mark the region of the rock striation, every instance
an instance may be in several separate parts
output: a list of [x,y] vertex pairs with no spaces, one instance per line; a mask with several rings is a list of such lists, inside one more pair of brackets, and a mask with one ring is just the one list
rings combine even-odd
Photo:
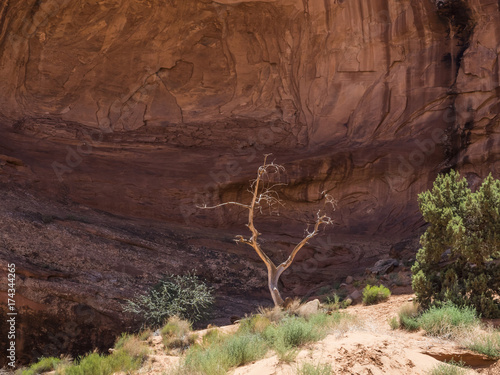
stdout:
[[[312,217],[322,190],[330,193],[340,202],[334,215],[337,225],[308,246],[283,278],[285,294],[306,293],[314,283],[342,278],[373,265],[377,259],[417,250],[414,240],[424,225],[416,201],[417,194],[429,187],[437,174],[455,167],[474,185],[490,172],[500,178],[500,27],[500,2],[491,0],[323,0],[217,0],[114,0],[110,1],[28,0],[4,0],[0,6],[0,179],[2,194],[13,203],[5,206],[0,221],[9,228],[0,235],[0,253],[3,263],[14,257],[24,271],[19,293],[36,316],[51,301],[54,307],[46,313],[56,322],[65,319],[79,325],[74,308],[109,317],[88,322],[98,333],[109,319],[114,322],[104,340],[97,335],[78,350],[111,341],[112,334],[132,323],[117,323],[120,312],[115,302],[155,281],[166,270],[181,271],[195,259],[210,278],[208,252],[219,253],[216,263],[227,268],[227,278],[212,279],[224,291],[237,292],[230,285],[238,280],[238,272],[263,273],[257,257],[248,257],[249,249],[236,248],[229,240],[233,234],[244,233],[245,214],[235,208],[200,212],[195,204],[247,199],[246,189],[265,153],[271,152],[287,169],[287,185],[280,193],[286,205],[279,217],[262,216],[256,224],[268,238],[267,246],[274,258],[284,257]],[[160,229],[151,241],[170,255],[157,267],[157,256],[147,256],[141,243],[148,230],[130,231],[124,243],[116,233],[94,249],[100,280],[94,279],[88,262],[85,268],[68,256],[75,243],[81,243],[80,254],[85,254],[84,243],[102,235],[84,226],[107,226],[113,219],[112,232],[135,225]],[[110,265],[122,245],[141,258],[143,279],[130,279],[131,270]],[[48,236],[42,217],[56,216],[56,231],[79,231],[49,246],[42,239]],[[66,223],[71,210],[92,212],[90,222],[68,230]],[[37,223],[43,227],[14,239],[18,227],[29,228]],[[265,281],[247,291],[259,297]],[[112,285],[112,280],[125,286],[125,295]],[[54,274],[43,270],[44,263],[59,270]],[[66,292],[55,293],[54,279]],[[43,262],[31,253],[48,254]],[[81,298],[68,303],[77,289]]]

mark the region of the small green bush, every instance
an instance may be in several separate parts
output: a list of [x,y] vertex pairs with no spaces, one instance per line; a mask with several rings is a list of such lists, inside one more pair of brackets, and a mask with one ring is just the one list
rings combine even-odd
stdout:
[[202,344],[204,347],[208,347],[208,346],[217,344],[224,340],[224,336],[219,329],[215,328],[214,329],[210,329],[202,338]]
[[112,369],[108,360],[103,356],[98,353],[93,353],[77,360],[77,363],[70,366],[65,370],[65,375],[108,375],[112,374],[114,369]]
[[208,375],[219,375],[226,374],[230,368],[243,365],[263,357],[267,351],[267,346],[263,339],[259,336],[245,333],[228,336],[216,344],[205,348],[199,346],[191,348],[186,354],[185,363],[188,373],[200,373]]
[[152,335],[153,333],[151,329],[144,329],[139,332],[138,335],[139,340],[144,341],[148,340]]
[[283,319],[279,325],[274,325],[267,327],[263,334],[266,339],[272,346],[277,344],[284,348],[288,348],[297,347],[309,342],[317,341],[326,335],[326,331],[322,330],[320,326],[315,325],[312,321],[308,321],[301,317],[288,317]]
[[400,324],[398,318],[396,317],[391,317],[388,321],[388,323],[390,327],[392,330],[396,330],[396,329],[400,328]]
[[264,341],[260,336],[254,335],[235,335],[227,340],[223,348],[229,360],[230,367],[240,366],[260,358],[267,352],[267,347]]
[[123,372],[128,373],[141,367],[148,354],[148,347],[141,342],[137,336],[126,334],[122,334],[115,343],[114,350],[111,355],[102,355],[98,353],[92,353],[80,358],[74,363],[64,369],[64,375],[110,375],[116,372]]
[[116,340],[114,347],[115,351],[113,354],[114,355],[120,351],[122,351],[131,357],[135,360],[139,360],[141,363],[147,357],[149,350],[148,346],[144,344],[140,338],[134,335],[126,334],[122,334],[121,337]]
[[22,369],[16,372],[17,374],[22,375],[34,375],[54,370],[62,364],[64,363],[61,359],[53,357],[41,357],[39,361],[33,364],[27,369]]
[[320,313],[309,316],[308,319],[298,316],[289,316],[285,317],[278,323],[268,325],[262,334],[268,344],[276,353],[280,361],[287,363],[293,361],[298,353],[297,348],[305,344],[318,341],[324,338],[332,329],[337,328],[344,323],[352,320],[351,316],[343,313],[336,312],[330,315],[324,313]]
[[326,308],[330,311],[335,311],[340,309],[344,309],[351,305],[352,301],[351,299],[347,298],[348,299],[343,299],[342,297],[335,293],[335,294],[326,297],[324,301],[324,304]]
[[157,284],[153,287],[147,295],[136,296],[135,301],[128,300],[123,308],[125,311],[134,313],[142,319],[143,323],[143,327],[159,327],[170,317],[176,315],[182,318],[193,322],[205,317],[214,301],[212,289],[210,288],[192,272],[185,275],[167,275]]
[[319,363],[315,365],[310,363],[305,363],[298,367],[297,370],[296,374],[299,375],[330,375],[334,373],[330,364],[321,364]]
[[125,351],[123,350],[117,350],[112,355],[106,356],[96,353],[90,354],[80,359],[77,363],[67,367],[64,371],[65,375],[109,375],[120,371],[127,372],[138,369],[141,366],[142,360],[138,358],[134,358]]
[[403,305],[398,313],[399,323],[399,327],[406,330],[411,331],[418,331],[420,328],[420,323],[418,318],[420,314],[420,305],[417,303],[410,303]]
[[452,363],[446,364],[448,363],[440,363],[431,369],[428,373],[430,375],[466,375],[468,371],[464,368],[458,365],[456,365]]
[[240,323],[238,330],[241,332],[257,333],[261,333],[271,324],[271,320],[267,317],[259,314],[257,314],[247,318],[243,319]]
[[369,305],[376,304],[383,301],[387,300],[391,294],[390,290],[383,285],[379,286],[372,286],[369,284],[363,289],[363,295],[362,300],[365,305]]
[[473,339],[471,343],[467,346],[469,349],[485,355],[491,358],[496,359],[500,358],[500,332],[492,332],[492,333],[476,336]]
[[403,329],[411,332],[420,330],[420,323],[418,319],[417,318],[409,317],[401,317],[399,321],[399,327]]
[[476,312],[473,308],[467,307],[460,308],[450,303],[448,303],[440,307],[435,306],[426,311],[419,317],[418,322],[421,328],[425,330],[428,335],[449,338],[455,337],[460,331],[480,324],[480,321],[476,314]]
[[299,352],[299,349],[295,347],[286,346],[286,345],[283,341],[279,341],[279,342],[274,343],[273,348],[277,356],[279,361],[283,363],[290,363],[294,361]]

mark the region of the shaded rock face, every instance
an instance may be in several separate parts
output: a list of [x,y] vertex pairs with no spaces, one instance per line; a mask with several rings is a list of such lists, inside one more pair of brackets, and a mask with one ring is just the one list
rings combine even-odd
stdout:
[[[184,272],[195,264],[222,294],[235,294],[246,285],[245,295],[266,296],[264,269],[250,248],[236,247],[230,237],[244,232],[245,214],[237,209],[198,211],[195,204],[248,199],[247,187],[265,153],[270,152],[287,168],[287,187],[280,193],[286,205],[279,217],[260,216],[256,224],[269,241],[264,245],[276,260],[282,260],[313,218],[321,191],[327,191],[340,202],[333,216],[337,223],[303,251],[282,279],[284,294],[306,294],[312,285],[362,271],[390,253],[392,257],[421,231],[423,224],[416,201],[417,194],[430,187],[437,173],[456,167],[475,185],[489,172],[500,178],[499,97],[500,4],[493,0],[434,1],[384,0],[165,1],[149,0],[80,1],[58,0],[4,0],[0,6],[0,181],[4,196],[12,202],[3,209],[1,221],[11,229],[2,232],[0,246],[3,263],[14,257],[21,269],[29,269],[18,289],[25,306],[49,319],[82,325],[78,311],[92,311],[92,340],[75,349],[68,344],[57,345],[73,352],[110,343],[112,334],[133,325],[122,315],[118,302],[156,281],[163,271]],[[135,269],[111,266],[124,245],[131,254],[128,264]],[[88,222],[68,220],[72,210],[90,212]],[[148,255],[141,241],[149,235],[150,247],[170,256]],[[44,218],[55,227],[52,236],[61,240],[48,242]],[[44,263],[60,273],[40,280]],[[85,264],[74,262],[69,249],[81,254]],[[96,227],[112,226],[104,240]],[[24,236],[14,237],[18,227],[24,228]],[[91,267],[96,267],[101,279],[94,279]],[[214,278],[219,266],[226,270]],[[32,253],[44,254],[44,261]]]

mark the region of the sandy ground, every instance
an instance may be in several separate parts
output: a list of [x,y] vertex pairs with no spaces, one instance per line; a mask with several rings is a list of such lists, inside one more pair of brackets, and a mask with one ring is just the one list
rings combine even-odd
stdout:
[[[351,314],[359,317],[360,323],[356,326],[334,332],[321,341],[303,348],[298,354],[294,362],[288,364],[279,362],[278,358],[270,352],[268,357],[233,370],[230,374],[239,375],[289,375],[296,374],[298,368],[307,362],[313,364],[330,364],[334,374],[347,375],[423,375],[443,360],[463,361],[471,366],[467,374],[500,375],[500,362],[496,363],[489,361],[484,357],[462,349],[452,342],[424,336],[422,333],[410,333],[398,330],[392,331],[387,322],[389,318],[396,315],[401,305],[407,302],[412,296],[393,296],[386,302],[372,306],[359,305],[350,307],[346,310]],[[178,357],[165,355],[159,337],[152,337],[153,353],[140,374],[168,374],[168,369],[179,361]],[[221,328],[226,331],[234,331],[238,326],[229,326]]]

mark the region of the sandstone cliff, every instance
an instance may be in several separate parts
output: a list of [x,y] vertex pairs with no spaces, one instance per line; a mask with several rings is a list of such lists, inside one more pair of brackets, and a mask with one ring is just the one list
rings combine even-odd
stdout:
[[[239,210],[197,211],[195,203],[245,198],[247,184],[267,151],[288,169],[288,185],[281,194],[287,203],[281,217],[260,217],[260,227],[269,237],[268,248],[277,259],[284,256],[290,244],[300,236],[321,191],[327,191],[340,201],[334,218],[338,224],[309,246],[283,279],[287,293],[305,293],[313,284],[327,282],[361,270],[382,256],[416,250],[413,240],[422,226],[415,195],[428,188],[438,172],[457,167],[474,184],[491,171],[500,177],[499,97],[500,2],[489,0],[323,0],[273,0],[251,1],[221,0],[115,0],[111,1],[27,0],[3,0],[0,6],[0,180],[5,200],[0,247],[2,267],[12,258],[25,270],[18,289],[24,305],[39,313],[51,305],[46,319],[79,322],[78,310],[109,317],[87,322],[98,333],[107,320],[115,322],[105,340],[96,333],[87,347],[106,341],[125,325],[115,321],[120,312],[118,302],[157,279],[163,271],[181,271],[196,261],[209,279],[216,264],[228,271],[211,280],[223,290],[238,278],[255,277],[248,287],[254,291],[265,284],[259,260],[231,243],[231,235],[244,232],[244,218]],[[132,252],[125,262],[135,269],[112,266],[120,250]],[[88,220],[68,220],[72,212],[90,212]],[[141,244],[148,235],[156,252],[152,255]],[[43,265],[57,270],[56,274],[43,272]],[[101,227],[112,232],[102,238]],[[45,225],[54,226],[52,235]]]

